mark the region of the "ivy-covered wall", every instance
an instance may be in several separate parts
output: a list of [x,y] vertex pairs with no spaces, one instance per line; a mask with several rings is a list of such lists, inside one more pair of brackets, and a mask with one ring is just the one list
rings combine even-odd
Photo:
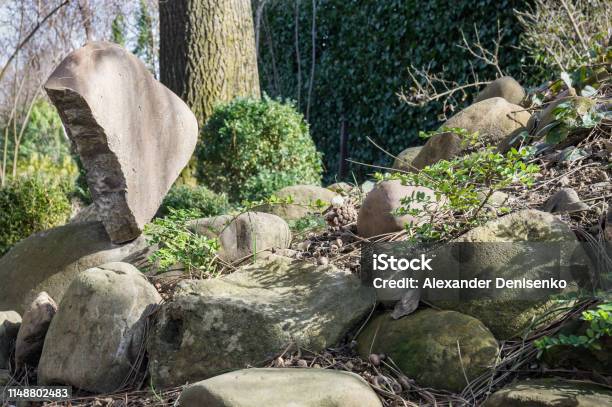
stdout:
[[[259,50],[259,68],[262,87],[269,96],[295,99],[303,113],[307,113],[312,135],[318,147],[324,154],[327,182],[335,179],[339,168],[341,129],[343,125],[347,139],[347,156],[353,160],[371,164],[390,165],[392,159],[367,141],[368,136],[394,155],[407,147],[420,144],[418,131],[436,128],[441,106],[434,103],[424,108],[411,107],[398,100],[397,93],[409,84],[407,66],[423,67],[429,65],[434,72],[443,72],[447,78],[460,82],[466,81],[470,75],[470,60],[474,62],[479,78],[489,80],[495,78],[495,69],[477,61],[457,45],[461,43],[461,28],[470,40],[474,40],[474,25],[478,30],[482,44],[492,47],[497,36],[498,20],[502,33],[500,59],[505,70],[520,80],[524,76],[521,71],[523,54],[512,47],[518,43],[520,28],[513,14],[513,8],[526,8],[526,1],[508,0],[316,0],[316,36],[314,77],[309,106],[308,101],[312,63],[312,0],[273,0],[265,5],[260,21]],[[346,179],[352,179],[353,172],[360,180],[374,169],[350,163]],[[299,48],[299,63],[295,49]],[[296,20],[298,41],[296,46]]]

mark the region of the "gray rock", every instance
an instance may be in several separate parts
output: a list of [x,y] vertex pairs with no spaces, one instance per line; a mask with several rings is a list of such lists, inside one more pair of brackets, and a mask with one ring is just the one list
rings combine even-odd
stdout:
[[55,70],[44,87],[59,112],[70,139],[75,143],[82,162],[87,171],[87,179],[96,209],[112,241],[119,244],[135,239],[155,214],[164,197],[192,155],[198,138],[197,119],[181,99],[156,80],[140,60],[120,46],[107,42],[89,42],[83,47],[69,54]]
[[81,272],[72,282],[61,302],[59,311],[53,320],[48,331],[38,369],[38,382],[42,385],[61,383],[92,392],[106,393],[117,390],[136,366],[144,350],[146,319],[162,299],[156,290],[136,268],[126,263],[110,263]]
[[498,349],[497,342],[489,330],[478,319],[453,311],[439,311],[431,309],[426,309],[397,320],[392,319],[390,315],[384,314],[372,319],[357,339],[359,353],[366,360],[371,353],[384,353],[390,357],[403,373],[414,379],[423,386],[459,392],[468,385],[464,373],[469,380],[473,380],[494,365]]
[[347,195],[348,194],[353,190],[353,186],[345,182],[338,182],[328,186],[327,189],[337,194]]
[[612,391],[607,387],[598,385],[594,383],[572,381],[572,382],[556,379],[550,379],[544,378],[517,382],[492,394],[482,406],[485,407],[599,407],[612,405]]
[[220,246],[219,257],[228,262],[233,262],[245,259],[257,252],[273,248],[284,249],[288,248],[291,242],[291,232],[287,223],[280,217],[269,213],[259,212],[248,212],[235,216],[225,215],[192,221],[189,226],[197,233],[210,237],[219,238]]
[[418,146],[414,147],[410,147],[404,150],[396,157],[392,166],[393,169],[399,170],[403,171],[408,172],[413,170],[412,163],[413,161],[423,148],[423,146]]
[[0,312],[0,369],[8,369],[9,365],[11,352],[14,347],[17,336],[22,320],[21,316],[17,312],[11,311]]
[[371,191],[373,190],[376,185],[376,183],[372,181],[368,180],[364,182],[363,182],[360,187],[362,194],[367,194]]
[[[468,242],[475,243],[461,257],[461,278],[467,280],[474,278],[491,279],[502,277],[514,279],[540,279],[550,277],[550,258],[556,258],[576,277],[583,272],[588,272],[590,266],[588,258],[579,245],[575,236],[570,227],[550,213],[533,210],[523,210],[493,220],[462,235],[453,242]],[[494,298],[480,298],[477,291],[470,291],[471,298],[465,293],[460,301],[432,301],[436,306],[461,312],[477,318],[485,324],[498,339],[506,339],[522,334],[534,318],[544,313],[557,303],[541,297],[532,301],[525,299],[526,292],[521,290],[507,291],[503,294]],[[438,268],[457,269],[457,265],[453,260],[452,249],[443,245],[437,252]],[[522,242],[558,243],[558,246],[539,246],[537,250],[525,245],[515,244]],[[531,261],[529,268],[524,266],[525,258]],[[495,246],[479,243],[497,243]],[[449,259],[449,263],[441,262]]]
[[[464,128],[470,133],[478,132],[480,141],[487,145],[497,145],[509,136],[524,129],[531,115],[520,106],[508,102],[500,97],[493,97],[474,104],[459,112],[444,123],[441,128]],[[431,137],[411,164],[419,170],[440,160],[448,160],[463,153],[469,146],[456,134],[445,132]]]
[[359,211],[357,223],[357,229],[360,236],[367,238],[387,233],[397,232],[403,229],[408,223],[412,222],[416,225],[422,224],[425,220],[429,219],[426,213],[421,217],[409,215],[398,216],[391,213],[401,206],[401,199],[412,196],[416,198],[417,194],[421,194],[430,199],[430,202],[411,202],[410,209],[420,209],[433,210],[439,206],[440,202],[436,200],[434,192],[430,189],[425,187],[405,186],[398,180],[390,180],[378,183],[372,191],[367,194]]
[[335,407],[381,407],[382,405],[378,397],[365,381],[355,374],[343,371],[319,369],[277,368],[266,368],[264,369],[246,369],[228,373],[195,383],[184,390],[179,399],[179,404],[183,407],[267,407],[271,406],[316,407],[326,406]]
[[128,256],[146,249],[146,243],[143,237],[125,245],[116,245],[111,242],[103,226],[100,222],[70,224],[54,228],[31,236],[15,245],[7,254],[0,259],[0,291],[0,309],[12,309],[21,313],[26,309],[39,292],[45,291],[57,301],[61,301],[64,292],[72,280],[80,272],[107,262],[121,261]]
[[554,213],[561,212],[572,212],[588,210],[589,206],[583,202],[581,200],[575,190],[571,188],[562,188],[552,195],[546,202],[542,208],[543,211]]
[[35,299],[23,316],[22,323],[17,336],[15,347],[15,356],[16,368],[19,370],[26,366],[37,367],[39,360],[50,324],[56,314],[58,307],[54,300],[45,292],[41,292]]
[[[254,211],[271,213],[280,217],[287,221],[299,219],[313,213],[319,213],[324,209],[331,204],[332,199],[338,194],[329,190],[329,189],[313,185],[297,185],[283,188],[275,193],[274,195],[280,198],[286,198],[291,197],[293,203],[289,204],[267,204],[254,208]],[[317,204],[318,200],[323,204],[320,208]]]
[[373,291],[361,284],[358,278],[333,266],[318,266],[278,256],[270,256],[268,260],[244,267],[226,277],[209,280],[190,280],[180,283],[172,301],[163,304],[148,341],[151,377],[155,386],[173,386],[208,378],[229,370],[243,368],[250,364],[259,363],[281,352],[292,342],[316,352],[335,344],[370,311],[375,301]]
[[500,97],[513,104],[520,105],[526,94],[524,88],[513,78],[509,76],[504,76],[493,81],[486,86],[478,95],[475,99],[474,103],[480,102],[480,101],[495,97]]

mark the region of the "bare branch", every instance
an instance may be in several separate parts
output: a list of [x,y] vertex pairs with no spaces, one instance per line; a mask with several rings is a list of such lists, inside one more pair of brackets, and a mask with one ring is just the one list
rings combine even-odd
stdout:
[[19,43],[2,68],[0,72],[0,82],[1,82],[7,69],[10,65],[13,60],[19,52],[30,40],[36,33],[45,23],[45,22],[64,6],[68,4],[71,0],[65,0],[53,9],[39,22],[36,25],[24,39]]

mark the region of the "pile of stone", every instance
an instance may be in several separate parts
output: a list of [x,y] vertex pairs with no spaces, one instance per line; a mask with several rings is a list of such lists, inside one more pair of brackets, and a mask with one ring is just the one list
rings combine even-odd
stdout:
[[[141,235],[144,225],[153,218],[162,200],[194,151],[198,132],[196,119],[184,103],[155,79],[137,58],[112,43],[92,42],[68,56],[53,73],[45,86],[85,167],[94,204],[70,224],[34,235],[17,244],[0,262],[0,386],[12,376],[35,371],[38,384],[62,384],[90,393],[109,393],[129,387],[146,376],[156,389],[188,385],[178,399],[181,406],[321,406],[383,406],[382,376],[370,377],[298,363],[296,367],[256,368],[302,348],[317,354],[338,346],[349,347],[378,371],[385,359],[410,378],[390,389],[396,395],[420,386],[459,393],[472,381],[491,370],[499,360],[500,342],[522,334],[536,316],[551,308],[550,302],[525,302],[516,307],[515,298],[433,304],[437,309],[419,307],[419,297],[384,305],[373,287],[363,284],[353,272],[317,256],[315,262],[299,259],[315,239],[292,245],[293,237],[288,223],[309,216],[326,216],[333,240],[325,253],[346,257],[343,245],[397,234],[408,224],[419,226],[431,221],[425,216],[396,213],[404,198],[417,195],[428,200],[412,200],[409,208],[434,213],[447,199],[427,188],[388,181],[354,187],[341,183],[326,187],[299,185],[278,190],[278,198],[291,198],[290,203],[265,205],[237,216],[224,215],[192,221],[188,226],[194,233],[220,239],[219,259],[236,267],[234,272],[215,279],[183,279],[165,302],[156,288],[130,261],[150,250]],[[443,124],[479,133],[485,145],[502,145],[529,126],[530,115],[519,104],[525,95],[521,86],[507,77],[487,86],[474,103]],[[456,242],[481,242],[578,241],[570,228],[551,212],[580,209],[583,204],[571,191],[561,191],[546,204],[545,211],[528,209],[492,220],[458,238]],[[576,405],[604,405],[612,400],[609,390],[562,382],[534,381],[517,383],[493,394],[485,406],[548,404],[549,400],[577,395]],[[422,147],[402,151],[393,167],[402,171],[416,171],[435,162],[467,153],[466,146],[458,135],[448,131],[433,137]],[[510,246],[507,251],[474,251],[470,269],[473,276],[503,272],[498,268],[515,256],[527,255]],[[396,306],[396,311],[373,312],[380,305]],[[349,363],[333,364],[334,369],[352,370]]]

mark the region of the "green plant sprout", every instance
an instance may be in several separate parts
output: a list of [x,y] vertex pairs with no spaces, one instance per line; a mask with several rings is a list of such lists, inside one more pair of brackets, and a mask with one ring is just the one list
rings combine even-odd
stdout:
[[169,208],[169,216],[162,218],[158,218],[146,225],[144,231],[149,245],[157,245],[155,252],[149,257],[149,261],[158,265],[160,273],[167,271],[176,264],[182,264],[189,273],[197,272],[202,276],[216,276],[217,272],[216,263],[218,250],[220,246],[218,239],[200,235],[191,231],[188,226],[188,221],[202,216],[198,210],[177,209]]
[[[398,215],[407,215],[430,220],[417,225],[412,223],[405,225],[412,239],[428,241],[453,238],[472,228],[481,224],[490,218],[483,209],[495,191],[503,189],[513,184],[531,186],[534,180],[533,175],[540,170],[536,164],[529,164],[525,161],[532,156],[532,152],[530,148],[512,149],[507,154],[501,154],[490,147],[483,151],[476,152],[450,160],[442,160],[424,168],[419,172],[411,173],[377,174],[377,179],[396,179],[401,181],[403,185],[423,186],[433,190],[436,198],[436,203],[422,192],[405,197],[401,201],[402,206],[394,213]],[[501,207],[501,213],[508,212],[509,208]],[[420,203],[416,207],[412,203]]]
[[557,346],[570,346],[595,350],[602,350],[601,338],[612,335],[612,302],[608,302],[597,305],[596,309],[584,311],[580,319],[588,323],[588,327],[583,335],[560,335],[553,337],[546,336],[535,341],[534,344],[539,351],[538,358],[542,355],[544,351]]

